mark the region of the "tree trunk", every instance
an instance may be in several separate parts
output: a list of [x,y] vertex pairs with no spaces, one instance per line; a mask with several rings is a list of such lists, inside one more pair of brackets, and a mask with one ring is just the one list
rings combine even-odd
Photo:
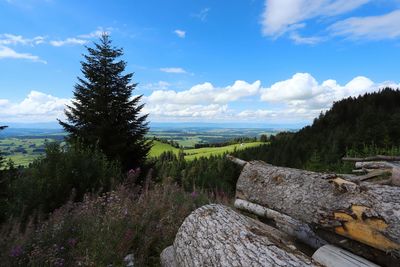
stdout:
[[317,249],[328,243],[323,239],[314,233],[312,229],[306,224],[292,218],[286,215],[270,209],[264,207],[241,199],[236,199],[234,205],[237,208],[249,212],[258,216],[270,219],[274,221],[276,225],[276,228],[306,244],[312,248]]
[[245,164],[237,183],[236,192],[236,197],[277,211],[309,225],[314,228],[322,227],[338,234],[355,240],[400,258],[400,188],[383,185],[375,185],[364,183],[360,185],[345,180],[335,175],[311,172],[302,170],[273,166],[260,161],[253,161]]
[[[312,261],[312,259],[301,252],[291,243],[291,237],[279,231],[274,228],[240,214],[229,208],[221,205],[213,205],[202,206],[187,217],[177,233],[173,246],[166,249],[161,255],[161,261],[164,266],[172,267],[171,262],[177,267],[190,266],[320,266],[319,264]],[[172,261],[171,257],[176,257]]]

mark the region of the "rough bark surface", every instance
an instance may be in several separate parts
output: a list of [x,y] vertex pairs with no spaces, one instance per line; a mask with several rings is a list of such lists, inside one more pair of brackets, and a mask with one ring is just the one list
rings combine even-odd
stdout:
[[308,245],[312,248],[317,249],[328,243],[320,237],[316,235],[310,227],[306,224],[294,219],[293,218],[278,212],[250,202],[240,199],[236,199],[235,204],[234,204],[236,208],[249,212],[258,216],[274,220],[276,224],[276,228],[299,240]]
[[177,233],[173,247],[176,261],[176,266],[282,266],[321,266],[312,261],[308,256],[299,251],[290,242],[291,238],[276,229],[240,214],[225,206],[213,204],[201,207],[187,217]]
[[345,180],[335,175],[318,173],[289,168],[278,167],[259,161],[252,161],[245,165],[238,180],[236,190],[236,197],[272,209],[306,223],[313,227],[322,227],[386,252],[398,257],[400,256],[400,188],[391,186],[366,184],[359,185]]
[[163,250],[160,256],[161,262],[161,266],[164,267],[176,267],[178,266],[175,259],[175,252],[173,246],[169,246]]

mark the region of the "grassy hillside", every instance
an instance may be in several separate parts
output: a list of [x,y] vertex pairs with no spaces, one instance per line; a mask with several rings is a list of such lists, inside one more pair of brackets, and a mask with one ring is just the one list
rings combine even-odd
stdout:
[[185,159],[188,160],[193,160],[194,158],[207,157],[211,156],[212,155],[221,155],[227,152],[232,152],[236,150],[242,150],[251,147],[252,147],[258,146],[261,145],[266,143],[258,142],[250,142],[252,143],[247,143],[230,145],[221,147],[210,147],[194,149],[190,149],[184,150],[185,154],[186,154]]
[[168,144],[160,142],[161,141],[153,141],[153,146],[150,151],[149,156],[150,157],[156,157],[160,156],[163,152],[171,151],[175,153],[176,154],[178,154],[179,150],[179,149],[172,146]]
[[[209,147],[194,149],[184,149],[185,157],[186,160],[192,160],[196,158],[205,157],[209,157],[212,155],[221,155],[227,152],[232,152],[236,150],[241,150],[252,147],[255,147],[266,143],[258,142],[253,142],[249,143],[229,145],[221,147]],[[179,150],[171,145],[163,143],[158,141],[154,141],[153,146],[150,152],[149,157],[155,157],[159,156],[164,152],[171,151],[178,155]]]

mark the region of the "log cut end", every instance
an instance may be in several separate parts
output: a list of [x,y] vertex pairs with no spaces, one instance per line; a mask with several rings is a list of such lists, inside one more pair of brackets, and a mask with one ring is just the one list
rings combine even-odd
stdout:
[[335,227],[335,232],[339,234],[364,243],[378,249],[386,251],[390,251],[400,249],[400,244],[394,242],[387,238],[382,232],[384,232],[388,226],[384,220],[380,218],[368,218],[365,214],[369,207],[354,205],[351,208],[350,212],[341,211],[339,212],[334,212],[334,218],[342,223],[342,226]]

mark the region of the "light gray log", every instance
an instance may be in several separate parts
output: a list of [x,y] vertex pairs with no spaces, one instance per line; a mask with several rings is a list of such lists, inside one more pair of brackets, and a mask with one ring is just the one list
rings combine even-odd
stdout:
[[382,169],[393,168],[394,166],[394,164],[389,162],[381,161],[360,161],[362,162],[357,162],[355,163],[355,167],[358,169]]
[[400,157],[398,156],[392,156],[376,155],[378,156],[373,156],[364,158],[360,158],[344,157],[341,159],[344,161],[351,161],[356,162],[365,161],[379,161],[377,160],[386,161],[400,161]]
[[276,228],[292,236],[313,248],[317,249],[328,243],[321,238],[316,235],[310,227],[306,224],[301,222],[281,213],[247,201],[246,200],[236,199],[234,204],[236,208],[252,213],[258,216],[274,220],[276,224]]
[[330,245],[325,245],[319,249],[313,254],[312,258],[316,261],[322,264],[327,267],[379,267],[379,266],[365,259],[360,257],[340,248]]
[[226,157],[226,158],[230,160],[236,164],[243,167],[243,166],[247,164],[248,162],[232,156],[228,154]]
[[196,210],[185,219],[177,234],[173,245],[177,266],[181,267],[186,266],[294,266],[298,267],[303,266],[321,266],[315,263],[307,256],[298,250],[290,242],[290,236],[286,235],[272,227],[240,214],[230,208],[220,205],[212,204],[200,208]]
[[178,266],[175,259],[175,252],[173,246],[169,246],[163,250],[160,256],[161,264],[162,267],[178,267]]
[[326,174],[312,172],[289,168],[278,167],[259,161],[251,161],[245,165],[238,180],[236,190],[236,198],[245,200],[272,209],[315,227],[322,227],[349,238],[353,239],[400,258],[400,188],[391,186],[366,184],[360,186],[335,176],[327,180]]

